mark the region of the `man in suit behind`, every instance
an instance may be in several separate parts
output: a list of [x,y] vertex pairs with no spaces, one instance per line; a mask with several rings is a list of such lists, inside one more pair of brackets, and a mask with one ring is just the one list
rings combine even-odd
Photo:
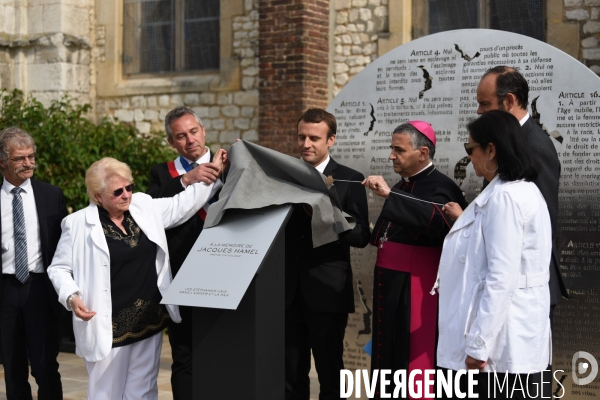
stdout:
[[[212,156],[205,144],[205,130],[201,119],[188,107],[177,107],[169,112],[165,118],[165,128],[168,142],[180,154],[175,160],[153,166],[151,170],[152,180],[146,193],[155,198],[171,197],[181,192],[190,184],[202,181],[208,183],[217,182],[219,174],[218,169],[211,161]],[[192,394],[192,308],[180,306],[182,322],[178,324],[173,323],[169,324],[169,337],[173,360],[171,381],[174,400],[189,400],[195,398]],[[182,225],[166,231],[173,278],[176,275],[203,228],[204,220],[209,202],[196,215]],[[222,186],[214,185],[217,190]]]
[[54,400],[63,398],[61,379],[58,369],[60,307],[57,296],[46,272],[54,254],[61,234],[60,222],[67,214],[64,196],[58,187],[32,179],[35,168],[35,144],[33,138],[26,132],[14,126],[0,131],[0,166],[4,171],[4,179],[0,193],[1,214],[2,280],[0,286],[0,352],[4,365],[7,399],[32,399],[31,387],[28,382],[29,373],[28,360],[31,366],[31,372],[38,386],[38,399]]
[[[335,181],[335,187],[343,210],[356,219],[356,226],[350,231],[342,233],[338,241],[313,249],[310,222],[310,209],[297,207],[286,227],[286,312],[285,316],[286,340],[285,348],[286,382],[286,400],[298,399],[309,400],[309,373],[311,365],[311,348],[320,383],[320,399],[340,399],[339,371],[343,368],[343,341],[349,313],[354,312],[353,282],[350,261],[350,246],[365,248],[369,239],[368,214],[366,192],[361,184]],[[299,151],[302,159],[326,176],[330,175],[335,179],[363,182],[364,177],[361,173],[339,164],[329,156],[329,148],[335,143],[336,121],[333,115],[321,109],[309,109],[299,118],[297,127]]]
[[[509,112],[519,120],[528,143],[536,156],[539,167],[539,174],[535,182],[547,204],[551,219],[553,243],[556,237],[558,208],[558,193],[561,165],[555,148],[550,138],[527,112],[529,87],[527,81],[519,72],[512,68],[504,66],[498,66],[488,70],[483,76],[477,88],[478,114],[497,109]],[[561,302],[562,296],[569,298],[558,265],[557,249],[553,245],[550,269],[550,292],[552,309]]]
[[[549,269],[550,273],[549,285],[550,293],[550,305],[549,316],[552,330],[553,326],[553,312],[557,304],[562,301],[562,297],[569,298],[560,270],[556,245],[558,205],[558,194],[561,165],[555,148],[550,137],[533,119],[527,110],[529,89],[526,79],[515,69],[507,66],[496,66],[488,70],[481,79],[477,89],[478,114],[482,114],[488,111],[496,109],[509,112],[519,120],[528,143],[537,159],[539,170],[538,177],[534,182],[542,194],[546,202],[551,220],[553,245]],[[551,396],[551,379],[545,375],[541,396]],[[551,364],[547,369],[551,372]]]

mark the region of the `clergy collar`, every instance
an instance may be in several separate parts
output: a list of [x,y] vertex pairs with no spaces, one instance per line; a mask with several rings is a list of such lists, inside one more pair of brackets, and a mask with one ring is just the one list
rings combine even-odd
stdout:
[[429,175],[435,168],[432,162],[430,162],[427,166],[415,174],[407,178],[403,177],[401,178],[406,182],[411,182],[421,177]]

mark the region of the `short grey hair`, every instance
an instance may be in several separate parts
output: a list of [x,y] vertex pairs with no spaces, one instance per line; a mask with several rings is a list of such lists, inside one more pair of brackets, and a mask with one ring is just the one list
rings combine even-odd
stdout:
[[418,149],[422,147],[427,147],[429,150],[428,158],[432,161],[435,154],[435,146],[432,141],[428,138],[416,128],[412,125],[408,123],[405,123],[398,126],[394,129],[393,134],[399,133],[400,134],[405,134],[410,136],[411,141],[411,145],[414,149]]
[[165,129],[168,139],[172,141],[172,136],[171,123],[177,120],[185,115],[193,115],[201,127],[205,127],[201,119],[193,110],[189,108],[184,106],[180,106],[171,110],[165,117]]
[[85,180],[88,196],[91,203],[98,205],[96,194],[102,193],[106,188],[108,180],[115,176],[123,178],[133,183],[133,179],[131,169],[127,164],[110,157],[105,157],[93,163],[86,172]]
[[25,147],[31,147],[35,153],[36,149],[35,142],[31,135],[23,129],[14,126],[6,128],[0,132],[0,159],[5,165],[10,157],[11,146],[22,148]]

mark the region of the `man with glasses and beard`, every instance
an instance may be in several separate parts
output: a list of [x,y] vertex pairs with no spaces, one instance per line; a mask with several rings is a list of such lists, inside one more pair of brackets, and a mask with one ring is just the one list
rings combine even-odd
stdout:
[[[528,143],[536,159],[539,169],[538,177],[533,181],[542,194],[547,205],[551,220],[553,245],[549,268],[550,272],[549,286],[550,290],[550,307],[549,314],[551,329],[553,325],[553,309],[561,302],[562,297],[569,298],[560,271],[555,239],[557,235],[558,193],[561,165],[555,148],[550,137],[533,119],[527,110],[529,89],[526,79],[515,69],[507,66],[497,66],[487,70],[481,79],[477,89],[477,100],[479,105],[477,111],[479,115],[492,110],[500,110],[508,112],[518,119]],[[551,390],[551,379],[545,377],[543,395],[549,397]],[[484,180],[484,187],[489,183]]]
[[0,193],[1,214],[2,280],[0,287],[0,352],[4,366],[7,399],[32,399],[31,388],[28,380],[29,374],[28,359],[31,366],[31,372],[38,386],[38,399],[63,399],[61,379],[58,369],[59,365],[56,359],[59,351],[59,324],[61,308],[55,291],[46,272],[54,255],[61,233],[61,221],[68,214],[61,188],[32,179],[36,167],[35,160],[36,147],[33,138],[25,131],[15,127],[9,127],[0,132],[0,166],[4,172],[4,179]]
[[[534,182],[541,192],[547,204],[551,219],[553,235],[553,240],[556,236],[556,220],[558,212],[558,190],[561,167],[556,150],[549,135],[535,122],[527,110],[529,89],[526,79],[516,69],[506,66],[498,66],[488,70],[482,77],[477,89],[477,100],[479,104],[477,111],[479,115],[492,110],[498,110],[507,111],[518,119],[528,143],[531,147],[539,165],[539,176]],[[551,309],[561,302],[562,296],[569,298],[559,270],[556,246],[553,247],[550,269],[550,279]]]

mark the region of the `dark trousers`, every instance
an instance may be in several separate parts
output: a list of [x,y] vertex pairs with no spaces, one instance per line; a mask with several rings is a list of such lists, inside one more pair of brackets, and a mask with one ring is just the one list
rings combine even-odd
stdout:
[[[375,267],[373,298],[373,327],[371,363],[371,375],[375,369],[404,370],[408,373],[410,345],[410,324],[411,296],[410,273],[402,272],[379,267]],[[378,379],[373,399],[380,399],[380,388]],[[388,393],[394,391],[395,385],[392,380]]]
[[59,320],[56,316],[49,301],[47,285],[43,274],[31,274],[28,280],[23,284],[12,275],[2,275],[2,292],[0,300],[0,350],[4,366],[7,396],[8,400],[32,400],[31,386],[28,382],[29,375],[28,358],[31,365],[31,373],[39,387],[38,394],[38,400],[59,400],[63,399],[61,379],[58,369],[59,365],[57,359],[59,348]]
[[180,306],[179,308],[182,319],[182,323],[170,323],[169,328],[169,341],[171,346],[173,359],[171,381],[173,397],[174,400],[192,400],[193,361],[192,344],[193,332],[192,307],[184,306]]
[[410,274],[406,272],[401,272],[375,266],[375,272],[373,296],[373,328],[371,370],[380,369],[389,369],[393,371],[401,369],[408,370],[410,345],[410,325],[411,295]]
[[314,359],[320,385],[319,400],[340,399],[340,370],[344,369],[343,360],[344,336],[348,318],[348,313],[335,313],[315,312],[309,309],[301,298],[298,292],[295,298],[285,315],[285,400],[308,400],[310,396],[310,385],[309,374],[311,366],[311,348]]

